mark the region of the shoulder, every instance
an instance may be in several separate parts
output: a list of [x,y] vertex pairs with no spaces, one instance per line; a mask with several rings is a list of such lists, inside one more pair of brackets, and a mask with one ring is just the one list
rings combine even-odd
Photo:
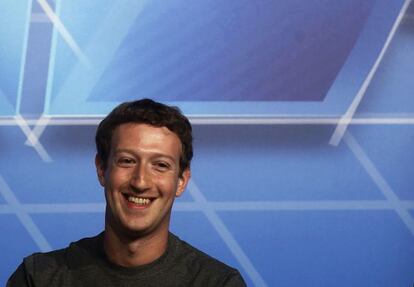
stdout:
[[45,282],[52,278],[57,278],[65,275],[71,269],[87,264],[88,260],[84,259],[90,258],[90,254],[93,247],[99,236],[91,238],[85,238],[75,242],[73,242],[68,246],[64,248],[48,252],[38,252],[24,258],[22,263],[11,277],[9,281],[23,282],[24,281],[29,282],[25,285],[12,285],[11,282],[9,286],[33,286],[28,283],[31,282]]
[[99,239],[100,235],[94,237],[81,239],[75,242],[70,243],[67,247],[60,249],[48,252],[42,253],[35,253],[30,256],[25,258],[23,262],[28,267],[33,270],[46,270],[49,268],[63,267],[67,268],[71,268],[78,263],[85,262],[85,259],[92,256],[93,253]]
[[[218,260],[198,249],[171,233],[171,239],[176,246],[176,256],[181,265],[189,272],[197,275],[195,280],[201,280],[204,282],[206,280],[214,282],[214,286],[246,286],[238,270]],[[196,283],[194,286],[198,286]],[[205,284],[200,286],[206,286]]]
[[62,249],[43,253],[38,252],[24,258],[23,261],[14,273],[12,274],[7,283],[7,287],[22,286],[34,286],[37,284],[38,278],[44,278],[49,275],[55,273],[59,269],[63,268],[65,260],[66,249]]

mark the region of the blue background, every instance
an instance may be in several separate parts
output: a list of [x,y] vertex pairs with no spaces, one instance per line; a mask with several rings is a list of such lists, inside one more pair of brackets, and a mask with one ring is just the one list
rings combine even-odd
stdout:
[[[409,1],[370,0],[366,1],[191,1],[41,1],[5,0],[0,6],[0,260],[0,286],[4,283],[24,257],[34,252],[60,248],[77,239],[99,233],[103,227],[104,195],[96,179],[94,164],[94,133],[99,119],[119,102],[142,97],[150,97],[180,106],[194,123],[195,155],[192,170],[192,181],[183,196],[176,201],[171,229],[183,239],[240,270],[249,286],[411,286],[414,282],[414,200],[412,172],[414,137],[413,97],[414,83],[414,4],[408,7],[357,108],[354,118],[338,145],[329,144],[339,119],[348,109],[378,58],[402,8],[406,8]],[[45,10],[45,2],[62,23],[52,24]]]

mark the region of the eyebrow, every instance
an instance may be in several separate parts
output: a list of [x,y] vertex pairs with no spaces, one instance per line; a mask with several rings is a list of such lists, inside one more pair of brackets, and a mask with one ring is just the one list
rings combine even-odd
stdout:
[[[138,157],[138,155],[135,150],[124,148],[120,149],[116,149],[114,152],[114,154],[117,154],[125,152],[133,155],[137,157]],[[161,153],[153,152],[155,153],[151,153],[151,157],[162,157],[170,159],[171,161],[175,163],[175,158],[169,155]]]

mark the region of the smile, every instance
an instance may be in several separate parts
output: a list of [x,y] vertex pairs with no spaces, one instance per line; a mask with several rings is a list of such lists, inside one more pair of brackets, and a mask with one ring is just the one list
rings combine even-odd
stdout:
[[130,195],[127,198],[128,201],[136,204],[143,205],[147,205],[151,203],[151,200],[147,198],[143,198]]

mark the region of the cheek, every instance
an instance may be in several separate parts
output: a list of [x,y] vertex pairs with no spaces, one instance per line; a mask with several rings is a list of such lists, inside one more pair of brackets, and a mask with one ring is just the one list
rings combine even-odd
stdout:
[[117,189],[127,184],[128,184],[129,181],[131,177],[131,172],[122,171],[117,169],[113,170],[107,174],[106,179],[106,186],[111,189]]
[[159,189],[163,191],[163,193],[169,194],[170,193],[175,194],[178,184],[178,180],[175,176],[171,175],[165,176],[157,176],[153,178],[154,182],[155,182]]

